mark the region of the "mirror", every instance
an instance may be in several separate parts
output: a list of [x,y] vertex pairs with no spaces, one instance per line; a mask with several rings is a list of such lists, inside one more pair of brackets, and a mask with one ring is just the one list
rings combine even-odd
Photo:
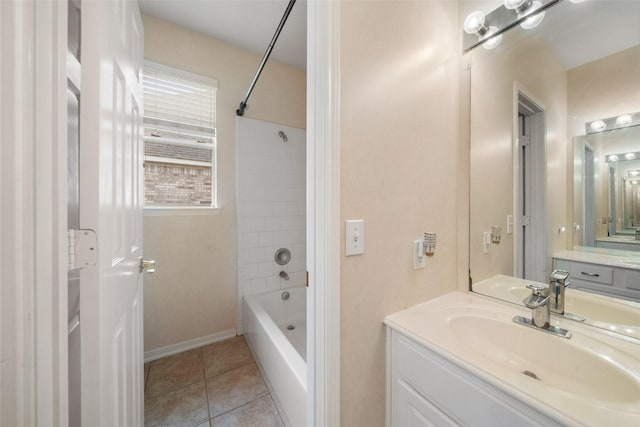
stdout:
[[636,158],[636,152],[640,150],[640,126],[576,137],[573,139],[574,151],[573,163],[574,167],[574,197],[573,206],[575,226],[574,241],[575,246],[608,248],[635,251],[640,251],[640,241],[636,239],[636,230],[640,227],[638,190],[640,190],[640,158]]
[[[472,290],[520,304],[529,292],[523,285],[532,281],[548,283],[551,272],[559,268],[569,272],[572,285],[567,291],[565,309],[577,320],[640,339],[640,253],[640,240],[635,244],[635,228],[639,226],[640,180],[633,180],[629,173],[639,167],[635,160],[611,162],[605,156],[640,151],[640,126],[585,135],[587,123],[640,111],[640,2],[612,1],[560,2],[550,7],[541,23],[531,30],[516,26],[503,34],[502,42],[490,51],[479,46],[464,55],[470,66],[470,271]],[[486,13],[501,5],[502,1],[470,1],[462,3],[461,20],[478,8]],[[498,244],[490,231],[502,231]]]

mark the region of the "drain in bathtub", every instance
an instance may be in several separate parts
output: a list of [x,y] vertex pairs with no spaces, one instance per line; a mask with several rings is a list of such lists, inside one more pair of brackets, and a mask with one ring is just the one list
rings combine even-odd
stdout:
[[291,330],[290,331],[295,329],[295,326],[293,325],[288,325],[287,328],[287,330]]

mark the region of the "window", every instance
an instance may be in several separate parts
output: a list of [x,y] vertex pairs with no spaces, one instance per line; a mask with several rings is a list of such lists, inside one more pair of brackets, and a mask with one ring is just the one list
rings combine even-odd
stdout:
[[147,61],[144,70],[144,123],[145,127],[144,144],[145,207],[216,207],[216,137],[215,110],[217,81]]

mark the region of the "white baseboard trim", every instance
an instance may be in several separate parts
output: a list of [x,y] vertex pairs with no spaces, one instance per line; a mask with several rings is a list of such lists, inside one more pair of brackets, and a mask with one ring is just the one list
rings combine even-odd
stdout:
[[144,361],[145,363],[189,350],[205,345],[225,340],[236,336],[236,329],[231,329],[219,332],[214,334],[178,343],[152,350],[148,351],[144,353]]

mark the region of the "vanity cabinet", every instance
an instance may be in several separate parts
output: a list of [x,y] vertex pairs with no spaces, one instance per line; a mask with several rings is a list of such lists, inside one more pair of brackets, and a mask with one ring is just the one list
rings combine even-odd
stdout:
[[624,268],[598,264],[594,264],[554,258],[554,268],[564,270],[570,272],[570,282],[574,288],[605,295],[635,301],[640,301],[640,270]]
[[561,424],[527,405],[513,396],[504,392],[460,366],[455,364],[391,327],[387,326],[386,393],[387,406],[386,427],[425,426],[455,426],[464,425],[505,427],[518,426],[560,426]]

